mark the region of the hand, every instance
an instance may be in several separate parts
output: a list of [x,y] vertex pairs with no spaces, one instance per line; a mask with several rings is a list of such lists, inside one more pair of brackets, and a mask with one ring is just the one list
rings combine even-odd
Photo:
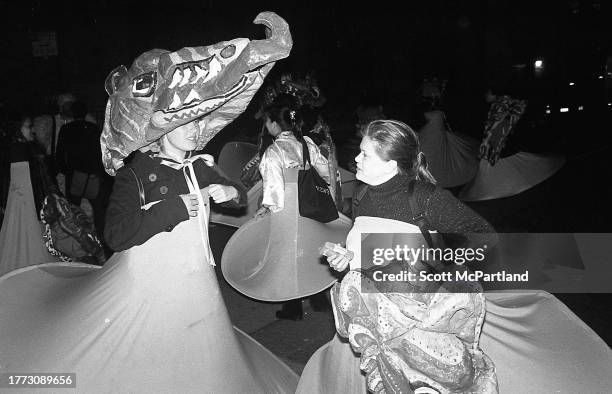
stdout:
[[331,268],[332,268],[337,271],[342,271],[346,269],[350,261],[347,257],[340,254],[334,254],[334,255],[327,257],[328,262]]
[[213,184],[208,187],[208,192],[210,196],[214,201],[216,203],[221,203],[226,202],[238,197],[238,191],[232,186],[223,185],[219,184]]
[[269,207],[265,206],[262,206],[256,213],[254,216],[254,218],[261,218],[268,214],[270,212]]
[[199,205],[197,195],[195,194],[182,194],[184,195],[180,195],[180,196],[184,203],[187,209],[189,217],[196,217],[198,214]]

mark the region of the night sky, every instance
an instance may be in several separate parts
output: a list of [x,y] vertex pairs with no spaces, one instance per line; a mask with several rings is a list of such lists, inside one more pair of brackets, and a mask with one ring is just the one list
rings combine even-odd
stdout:
[[[155,1],[131,2],[102,0],[51,2],[26,0],[18,2],[0,1],[2,37],[0,49],[4,57],[0,65],[1,84],[0,101],[4,108],[25,107],[32,112],[50,110],[54,96],[63,91],[72,91],[87,101],[94,112],[101,114],[105,105],[104,79],[111,70],[122,63],[127,66],[141,53],[152,48],[175,50],[185,46],[199,46],[240,37],[263,38],[263,27],[251,24],[258,11],[272,10],[288,20],[295,45],[289,58],[278,63],[268,79],[286,71],[301,72],[314,70],[324,93],[336,112],[351,113],[360,101],[382,102],[390,115],[407,115],[423,78],[436,75],[449,79],[449,89],[459,102],[480,105],[485,87],[492,85],[517,89],[528,87],[533,91],[533,61],[537,58],[545,59],[546,73],[538,82],[551,95],[570,79],[591,80],[604,71],[606,57],[610,52],[612,37],[609,6],[599,1],[521,1],[497,0],[460,2],[437,0],[418,2],[371,2],[367,9],[353,4],[327,1],[279,2],[183,1]],[[45,58],[32,56],[32,39],[37,32],[56,32],[58,55]]]

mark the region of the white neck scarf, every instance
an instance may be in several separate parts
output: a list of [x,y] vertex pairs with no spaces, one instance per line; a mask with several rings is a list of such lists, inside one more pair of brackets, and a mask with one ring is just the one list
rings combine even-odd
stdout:
[[210,208],[208,190],[208,188],[200,189],[198,181],[194,171],[193,164],[196,160],[203,159],[207,166],[212,166],[214,163],[212,156],[205,154],[200,155],[196,155],[184,160],[180,163],[170,159],[165,158],[161,158],[161,164],[178,170],[182,169],[190,194],[194,194],[197,196],[199,205],[198,219],[200,224],[200,232],[205,250],[205,255],[210,264],[216,266],[210,246],[208,232]]

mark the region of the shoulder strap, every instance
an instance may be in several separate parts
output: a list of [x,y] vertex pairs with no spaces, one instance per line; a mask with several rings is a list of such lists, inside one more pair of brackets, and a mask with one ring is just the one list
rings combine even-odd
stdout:
[[368,185],[364,183],[363,185],[358,186],[358,190],[353,199],[352,202],[353,207],[358,207],[360,202],[366,193],[368,189]]
[[142,208],[145,204],[145,195],[143,186],[141,181],[131,167],[128,167],[132,174],[136,180],[139,191],[139,197],[141,206]]
[[301,144],[302,142],[303,152],[303,161],[304,169],[306,169],[306,163],[308,163],[310,167],[312,167],[312,163],[311,163],[309,151],[306,140],[305,140],[303,136],[300,140]]
[[430,248],[433,248],[434,246],[432,237],[426,226],[426,221],[424,212],[418,212],[418,206],[414,192],[416,180],[412,180],[409,184],[409,204],[414,216],[413,217],[413,221],[416,223]]

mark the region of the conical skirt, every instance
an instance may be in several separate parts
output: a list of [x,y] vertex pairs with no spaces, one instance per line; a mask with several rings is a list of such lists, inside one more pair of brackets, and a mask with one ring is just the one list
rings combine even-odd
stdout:
[[10,183],[6,209],[0,233],[0,275],[29,265],[46,263],[58,260],[49,254],[44,243],[43,234],[43,224],[37,219],[30,174],[29,163],[26,161],[11,163]]
[[326,242],[343,243],[352,223],[346,216],[339,214],[339,218],[329,223],[322,223],[299,215],[297,176],[297,170],[285,170],[285,208],[279,212],[252,219],[241,226],[228,241],[222,256],[222,272],[228,283],[241,293],[258,300],[274,302],[300,298],[318,293],[332,285],[340,276],[330,268],[325,257],[320,254],[319,250]]
[[[495,362],[499,393],[524,393],[529,394],[552,393],[606,393],[610,391],[610,375],[612,371],[612,352],[605,342],[561,302],[551,294],[541,291],[512,292],[486,293],[487,311],[480,341],[481,349]],[[354,353],[348,343],[336,335],[332,340],[314,353],[302,373],[297,393],[367,393],[365,376],[359,369],[359,356]]]
[[523,152],[519,152],[513,155],[500,159],[492,167],[487,160],[481,160],[476,175],[461,191],[458,196],[461,201],[480,201],[513,196],[529,189],[551,177],[565,165],[565,159],[560,156],[546,156]]
[[175,227],[173,231],[157,234],[144,244],[114,255],[102,268],[79,264],[49,264],[31,267],[11,272],[0,279],[0,372],[76,372],[77,392],[138,392],[283,393],[294,392],[298,377],[283,363],[255,341],[232,326],[220,292],[213,267],[205,260],[197,220],[188,220]]

